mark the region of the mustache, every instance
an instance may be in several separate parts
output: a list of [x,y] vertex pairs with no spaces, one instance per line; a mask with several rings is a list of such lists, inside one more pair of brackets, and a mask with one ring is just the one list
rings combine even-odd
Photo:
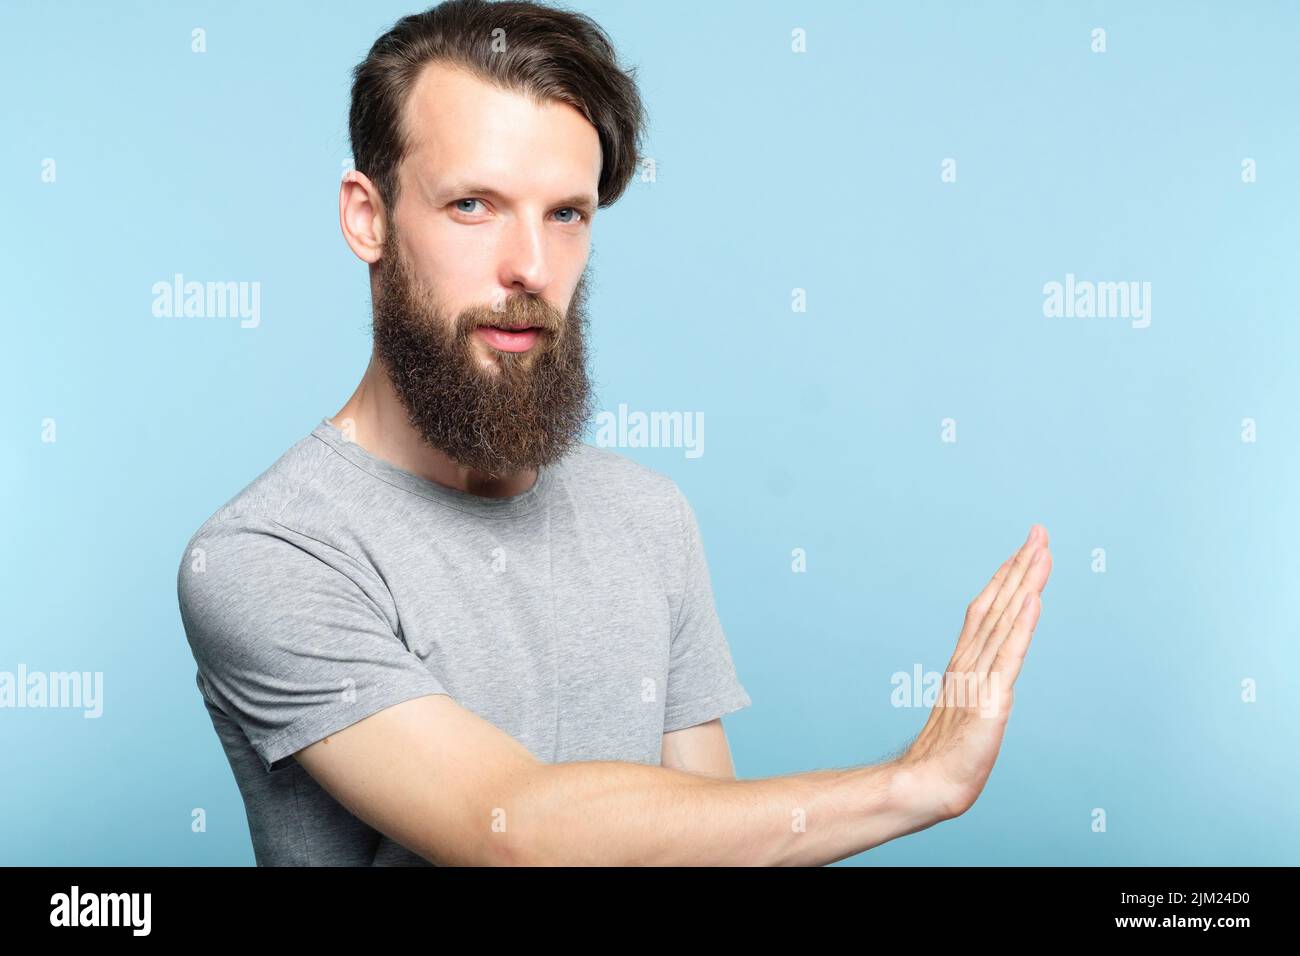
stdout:
[[[503,298],[494,296],[492,303],[479,303],[453,313],[452,338],[467,340],[477,328],[486,326],[533,327],[541,329],[547,339],[558,339],[567,324],[567,316],[540,295],[526,292],[515,292]],[[439,297],[416,276],[400,254],[394,233],[390,233],[387,242],[390,249],[381,259],[381,299],[386,303],[400,303],[400,308],[411,313],[433,316],[444,312]],[[581,280],[570,309],[582,303],[583,285]]]
[[515,328],[535,327],[552,336],[559,335],[565,325],[565,317],[560,311],[540,296],[528,293],[516,293],[501,301],[497,306],[481,305],[473,306],[462,311],[460,316],[461,334],[468,334],[478,327],[493,326]]

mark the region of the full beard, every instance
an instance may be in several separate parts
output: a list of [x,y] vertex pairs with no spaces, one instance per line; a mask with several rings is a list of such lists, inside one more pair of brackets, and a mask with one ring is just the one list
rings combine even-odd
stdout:
[[[499,311],[487,306],[472,306],[453,318],[440,308],[434,293],[417,280],[402,257],[394,232],[390,231],[380,263],[372,326],[375,350],[413,426],[428,444],[462,465],[497,478],[557,462],[577,443],[592,412],[591,387],[586,368],[586,270],[580,278],[565,316],[539,296],[521,292],[504,300]],[[518,354],[490,348],[496,368],[483,368],[476,356],[475,329],[483,325],[521,323],[542,327],[532,348]]]

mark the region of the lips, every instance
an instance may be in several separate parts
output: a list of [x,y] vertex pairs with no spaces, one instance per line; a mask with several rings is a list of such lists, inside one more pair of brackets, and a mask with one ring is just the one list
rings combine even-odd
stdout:
[[538,340],[541,330],[537,326],[499,327],[485,324],[477,329],[478,336],[497,349],[509,352],[523,352],[531,348]]

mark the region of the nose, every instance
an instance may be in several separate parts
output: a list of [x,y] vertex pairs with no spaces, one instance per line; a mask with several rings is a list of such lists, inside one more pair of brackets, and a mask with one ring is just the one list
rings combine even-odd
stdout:
[[546,236],[542,221],[523,216],[513,219],[506,227],[502,237],[499,258],[499,280],[507,297],[521,291],[541,295],[552,279],[547,255]]

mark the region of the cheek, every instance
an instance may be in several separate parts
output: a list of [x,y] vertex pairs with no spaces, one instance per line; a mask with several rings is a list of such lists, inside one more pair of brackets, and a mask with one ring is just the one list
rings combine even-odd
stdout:
[[457,312],[469,306],[488,302],[497,285],[493,254],[490,249],[483,249],[467,244],[459,237],[453,242],[449,236],[440,237],[427,235],[419,250],[412,254],[413,264],[425,283],[434,288],[443,307]]
[[435,222],[423,233],[425,251],[429,257],[449,270],[456,268],[458,263],[465,268],[482,268],[490,266],[496,255],[497,235],[490,225],[468,226],[447,220]]

